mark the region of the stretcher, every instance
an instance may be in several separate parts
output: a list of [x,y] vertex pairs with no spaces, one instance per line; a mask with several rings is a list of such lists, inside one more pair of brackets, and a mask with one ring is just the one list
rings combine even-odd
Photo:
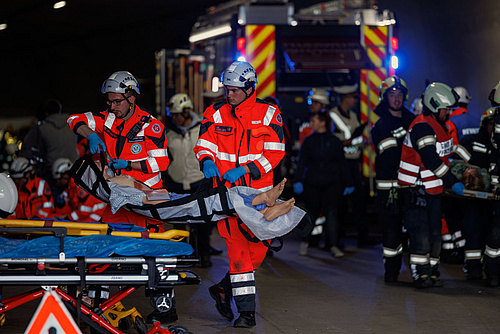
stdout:
[[[175,308],[174,286],[180,285],[199,284],[201,278],[187,269],[199,261],[192,256],[193,248],[187,243],[179,241],[186,237],[186,231],[168,231],[164,233],[157,233],[126,231],[117,231],[107,224],[77,223],[46,221],[0,220],[0,286],[41,286],[33,290],[13,297],[0,300],[0,316],[4,318],[4,313],[25,303],[43,296],[46,290],[50,289],[59,295],[67,307],[78,318],[78,325],[82,320],[99,333],[122,333],[118,325],[131,322],[139,333],[172,333],[167,329],[160,328],[159,321],[152,320],[155,324],[154,328],[148,332],[144,319],[135,309],[125,310],[120,301],[143,285],[145,293],[151,300],[151,304],[156,312],[163,314]],[[104,288],[113,285],[117,291],[108,298],[102,299]]]
[[500,196],[496,195],[495,193],[482,191],[463,189],[464,194],[462,195],[458,195],[453,192],[453,190],[449,189],[445,189],[444,194],[451,197],[466,198],[480,199],[489,200],[500,200]]
[[[253,233],[258,239],[262,241],[280,237],[294,230],[300,235],[307,235],[312,225],[305,211],[295,206],[287,213],[282,215],[271,221],[266,221],[264,215],[255,209],[246,206],[241,196],[255,196],[261,193],[260,191],[249,187],[239,187],[227,188],[219,181],[218,187],[214,187],[210,179],[200,186],[194,194],[183,196],[171,193],[176,196],[171,200],[153,204],[143,204],[142,199],[145,195],[144,191],[133,187],[122,186],[112,182],[108,182],[104,176],[105,170],[103,163],[100,167],[93,161],[92,156],[88,155],[82,157],[75,162],[69,172],[75,183],[89,193],[102,201],[110,204],[112,212],[121,207],[140,215],[171,223],[181,222],[200,223],[219,220],[236,215]],[[282,202],[279,198],[277,203]]]

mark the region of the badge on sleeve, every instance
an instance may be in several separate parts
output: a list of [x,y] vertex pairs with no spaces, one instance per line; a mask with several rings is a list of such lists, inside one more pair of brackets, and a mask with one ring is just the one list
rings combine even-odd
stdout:
[[281,114],[277,114],[276,117],[276,121],[280,124],[282,124],[283,121],[282,120]]
[[153,124],[152,129],[153,132],[157,134],[161,132],[161,128],[159,124]]

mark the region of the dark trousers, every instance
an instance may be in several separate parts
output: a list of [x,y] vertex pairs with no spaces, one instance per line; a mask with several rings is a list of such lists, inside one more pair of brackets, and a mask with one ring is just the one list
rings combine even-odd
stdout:
[[383,228],[383,253],[385,272],[389,275],[398,275],[401,268],[402,260],[404,236],[402,231],[403,225],[403,215],[402,211],[392,204],[388,204],[389,190],[377,190],[377,199],[378,219]]
[[404,217],[404,224],[408,232],[409,240],[410,262],[413,277],[415,280],[424,275],[432,275],[439,276],[438,266],[441,247],[441,214],[440,195],[432,195],[425,193],[425,207],[417,207],[412,204],[410,195],[408,189],[402,189],[405,204]]
[[466,242],[465,245],[465,272],[474,271],[481,271],[482,267],[481,260],[486,241],[486,234],[490,228],[492,216],[492,206],[490,202],[486,200],[475,199],[466,199],[462,204],[463,215],[462,232]]
[[484,253],[484,271],[487,277],[491,278],[493,277],[497,278],[500,277],[500,201],[494,201],[493,204],[494,214],[492,219],[493,225],[488,235],[486,243],[486,247]]
[[[340,194],[341,190],[338,183],[334,183],[327,185],[316,185],[304,184],[304,191],[303,195],[305,207],[310,215],[313,222],[318,218],[322,211],[326,219],[326,234],[327,242],[330,246],[334,246],[338,240],[338,232],[339,228],[338,219],[338,209]],[[303,241],[308,241],[310,237],[306,237]]]
[[444,216],[449,233],[451,237],[451,241],[453,245],[453,250],[455,251],[459,250],[463,251],[465,244],[465,240],[463,234],[463,229],[464,205],[472,199],[466,199],[451,197],[444,196],[441,200],[443,216]]
[[352,222],[358,234],[358,240],[362,240],[368,238],[368,229],[367,222],[363,214],[365,211],[365,197],[364,184],[361,167],[362,167],[362,162],[360,159],[356,160],[351,160],[347,160],[353,185],[355,189],[353,193],[342,198],[340,214],[342,221],[346,221],[348,216],[348,208],[351,207],[351,212]]

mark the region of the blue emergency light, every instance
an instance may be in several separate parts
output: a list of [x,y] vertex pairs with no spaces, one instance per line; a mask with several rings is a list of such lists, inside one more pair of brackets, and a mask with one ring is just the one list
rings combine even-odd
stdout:
[[399,65],[399,60],[397,56],[396,55],[392,55],[394,56],[391,56],[390,62],[391,68],[395,70],[398,69]]

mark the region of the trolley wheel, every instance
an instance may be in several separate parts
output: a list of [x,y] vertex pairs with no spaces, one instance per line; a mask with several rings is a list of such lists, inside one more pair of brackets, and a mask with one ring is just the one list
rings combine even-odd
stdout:
[[187,330],[188,329],[182,326],[168,325],[167,328],[172,334],[193,334]]
[[146,324],[142,318],[143,317],[136,316],[134,324],[136,329],[139,334],[146,334],[148,331],[147,325]]
[[119,329],[125,331],[129,329],[132,325],[131,319],[129,317],[125,317],[125,318],[119,320],[118,325]]

